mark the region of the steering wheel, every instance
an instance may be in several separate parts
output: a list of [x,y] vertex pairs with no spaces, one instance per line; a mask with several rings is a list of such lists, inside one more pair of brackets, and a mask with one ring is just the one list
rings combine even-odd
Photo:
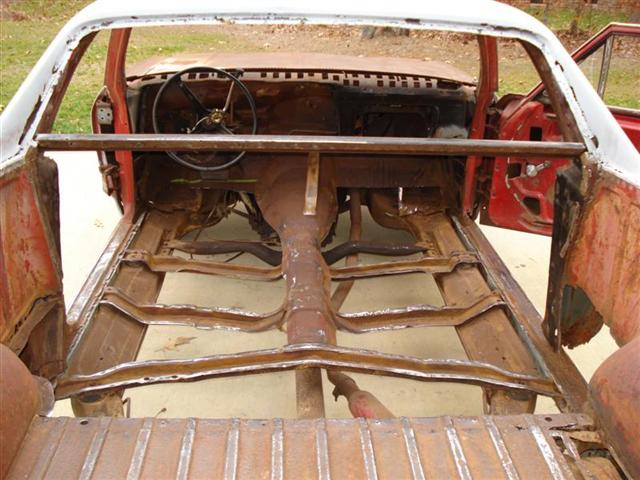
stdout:
[[[226,70],[203,66],[197,66],[184,69],[170,76],[160,88],[157,93],[152,108],[152,118],[154,133],[187,133],[192,134],[203,133],[234,134],[234,130],[243,129],[246,133],[247,128],[237,122],[234,117],[233,100],[234,87],[238,88],[244,97],[251,111],[251,123],[249,131],[252,135],[257,133],[257,114],[254,100],[247,87],[239,80],[238,75],[234,75]],[[196,79],[200,73],[214,73],[216,77],[229,79],[230,84],[224,105],[220,108],[215,107],[211,108],[206,106],[204,102],[183,80],[184,75]],[[207,165],[219,152],[212,152],[203,160],[201,155],[197,158],[187,153],[166,152],[168,156],[178,163],[192,169],[200,171],[217,171],[226,169],[236,164],[242,159],[246,152],[242,151],[231,159],[215,165]],[[159,109],[166,92],[175,87],[181,91],[190,104],[190,111],[180,113],[173,111],[167,111],[163,118],[159,118]],[[173,127],[173,132],[164,131],[168,123]]]

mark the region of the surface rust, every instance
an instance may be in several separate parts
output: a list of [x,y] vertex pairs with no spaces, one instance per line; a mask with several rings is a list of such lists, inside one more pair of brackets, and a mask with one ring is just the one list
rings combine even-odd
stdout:
[[[300,168],[300,162],[293,160],[272,162],[256,186],[256,198],[266,220],[278,234],[282,247],[282,265],[287,289],[284,308],[288,344],[292,345],[308,343],[335,344],[336,340],[330,297],[330,271],[321,253],[321,243],[327,235],[337,214],[337,202],[332,165],[321,161],[319,155],[310,155],[307,168]],[[296,372],[297,405],[300,418],[314,418],[324,416],[324,408],[321,371],[313,368],[310,372]]]
[[541,479],[620,478],[613,469],[614,476],[595,476],[602,472],[581,458],[579,444],[566,435],[562,447],[554,439],[558,432],[569,430],[575,434],[593,432],[594,426],[590,418],[580,415],[555,415],[541,416],[520,415],[514,416],[409,418],[378,420],[351,419],[267,420],[228,419],[224,420],[196,419],[38,418],[32,426],[7,478],[64,478],[200,479],[209,478],[286,479],[313,478],[324,479],[469,478],[486,480],[529,478]]
[[27,368],[12,351],[0,343],[0,477],[5,478],[13,460],[20,450],[22,441],[41,405],[40,393],[36,381]]
[[[140,333],[147,324],[170,324],[255,331],[286,326],[288,345],[281,349],[171,361],[132,362],[105,368],[90,367],[84,359],[59,379],[56,392],[59,397],[99,392],[104,393],[132,386],[288,369],[298,369],[298,405],[301,416],[322,417],[322,383],[319,367],[400,376],[413,379],[468,382],[488,387],[488,403],[495,412],[531,408],[531,393],[557,396],[557,385],[543,374],[507,318],[502,294],[492,291],[477,268],[481,260],[460,237],[443,208],[441,199],[406,194],[400,224],[393,224],[395,207],[388,197],[370,195],[368,201],[377,220],[410,229],[423,252],[420,258],[365,265],[354,264],[356,249],[352,250],[345,267],[329,267],[320,247],[337,217],[338,207],[333,159],[320,156],[311,176],[307,165],[294,157],[278,158],[266,163],[255,184],[257,204],[266,220],[278,235],[282,248],[282,264],[272,268],[256,267],[171,256],[168,248],[179,233],[180,215],[156,214],[143,221],[130,247],[121,254],[122,265],[98,297],[97,312],[105,318],[123,318],[136,321]],[[155,304],[119,285],[124,274],[150,276],[181,271],[269,280],[285,277],[287,289],[282,308],[267,315],[183,305],[167,306]],[[420,271],[437,274],[447,303],[444,307],[412,306],[405,309],[340,315],[337,297],[333,299],[329,279],[346,281],[342,297],[349,293],[347,287],[355,279]],[[335,347],[335,328],[359,332],[431,325],[451,325],[464,332],[466,327],[473,327],[468,335],[461,333],[466,350],[474,361],[426,360]],[[359,242],[359,194],[352,190],[353,201],[351,242]],[[305,214],[309,177],[317,186],[315,214]],[[483,349],[487,329],[496,328],[497,319],[506,323],[494,337],[499,348]],[[138,342],[120,351],[121,360],[136,352]],[[152,233],[148,249],[142,249],[146,232]],[[160,282],[146,286],[158,291]],[[89,325],[98,325],[96,316]],[[470,299],[468,291],[476,292]]]
[[9,177],[0,178],[0,340],[5,344],[15,333],[20,331],[22,325],[37,300],[57,295],[61,289],[61,281],[51,255],[55,250],[55,246],[49,244],[37,198],[33,181],[24,167]]
[[609,327],[612,335],[620,346],[628,343],[640,334],[640,237],[640,191],[608,174],[604,174],[595,186],[593,195],[586,204],[580,226],[572,247],[567,251],[568,263],[565,274],[566,284],[580,287],[587,295],[593,305]]
[[640,411],[638,404],[640,397],[640,337],[636,337],[605,360],[592,377],[589,387],[595,411],[600,425],[631,478],[640,478],[640,442],[638,442],[638,433],[640,429]]
[[[142,385],[187,381],[209,378],[310,368],[342,369],[356,372],[391,376],[424,381],[445,381],[467,383],[499,389],[536,393],[554,397],[560,394],[552,380],[541,376],[513,372],[484,362],[470,360],[434,359],[425,359],[409,356],[387,354],[369,350],[332,346],[321,343],[307,343],[294,342],[286,347],[229,354],[214,355],[183,360],[151,360],[125,363],[91,374],[65,374],[59,377],[56,387],[56,395],[59,399],[87,392],[105,391]],[[298,328],[292,334],[321,337],[335,334],[326,329],[312,310],[312,315],[302,320],[296,319]],[[297,311],[298,316],[307,312]]]
[[332,138],[327,136],[229,135],[149,134],[142,133],[129,135],[123,134],[39,134],[36,139],[38,148],[45,151],[87,151],[104,150],[161,151],[186,150],[195,152],[205,151],[290,152],[306,153],[312,151],[339,153],[406,155],[502,155],[548,157],[554,158],[578,156],[586,151],[584,145],[577,142],[549,142],[428,138],[360,137],[343,136]]
[[[511,370],[534,375],[540,373],[531,352],[522,342],[510,322],[506,310],[490,309],[473,321],[459,325],[457,331],[466,353],[471,359],[483,361]],[[407,230],[414,235],[417,242],[435,240],[440,255],[446,255],[466,248],[447,215],[443,212],[442,207],[436,200],[423,193],[415,192],[405,197],[405,205],[409,206],[415,213],[407,216],[387,216],[384,212],[390,210],[392,202],[391,196],[376,192],[373,196],[369,206],[374,219],[386,226]],[[446,304],[463,302],[468,303],[470,298],[477,300],[491,291],[479,268],[472,266],[437,275],[436,280]],[[485,390],[487,410],[492,413],[520,411],[531,412],[535,404],[535,396],[518,394],[513,395],[506,391],[496,392]]]
[[[110,418],[73,420],[33,418],[32,377],[2,348],[2,476],[27,431],[9,477],[224,478],[617,478],[605,438],[630,475],[640,475],[640,452],[634,442],[640,421],[637,417],[640,290],[640,198],[636,188],[594,168],[581,170],[582,179],[595,172],[595,185],[575,207],[577,230],[562,251],[567,259],[561,280],[584,293],[593,306],[564,337],[572,345],[592,336],[603,318],[622,348],[602,365],[590,384],[597,425],[582,415],[504,415],[534,412],[537,394],[552,397],[563,412],[588,412],[586,383],[563,351],[555,351],[545,340],[537,314],[471,218],[486,199],[474,197],[493,175],[488,217],[496,224],[549,234],[552,222],[551,199],[558,169],[589,160],[567,101],[540,49],[522,42],[544,83],[552,109],[531,101],[507,127],[486,115],[498,110],[496,38],[479,36],[482,69],[478,86],[451,66],[412,60],[271,54],[178,56],[162,64],[152,60],[138,67],[129,83],[124,70],[130,29],[112,30],[103,94],[115,118],[93,135],[49,133],[72,72],[95,34],[87,35],[75,49],[46,107],[30,154],[61,150],[97,151],[116,160],[107,165],[112,190],[120,197],[125,216],[64,322],[54,203],[31,170],[18,168],[0,179],[0,339],[21,353],[31,370],[57,373],[67,350],[66,370],[56,380],[56,398],[71,397],[75,414]],[[298,421],[120,419],[124,388],[287,370],[295,371]],[[483,387],[486,417],[393,418],[394,405],[384,405],[343,372],[400,377],[417,381],[466,383]],[[280,309],[264,314],[233,309],[155,304],[166,274],[185,272],[261,281],[285,279],[286,291]],[[148,325],[174,325],[253,332],[286,329],[287,343],[279,348],[172,360],[135,361]],[[469,360],[420,358],[338,346],[336,331],[360,333],[429,326],[454,326]],[[418,272],[433,275],[445,304],[340,314],[340,310],[357,280]],[[244,101],[209,74],[190,77],[187,98],[168,97],[158,111],[155,100],[164,74],[196,63],[241,62],[246,71],[234,70]],[[194,125],[178,125],[188,100],[206,110],[224,89],[225,135],[151,134],[160,115],[180,132],[196,132]],[[232,213],[243,215],[262,242],[198,241],[199,234]],[[396,245],[362,242],[362,205],[381,226],[407,230],[415,242]],[[334,395],[345,397],[355,420],[324,419],[323,369],[335,387]],[[176,256],[175,251],[200,254],[251,253],[269,267]],[[340,213],[350,211],[350,241],[328,250]],[[416,258],[360,264],[359,253]],[[541,174],[508,179],[516,164]],[[229,169],[207,164],[228,154],[236,156]],[[169,161],[188,152],[198,161],[180,166]],[[543,123],[543,141],[532,141],[531,127]],[[255,133],[260,115],[260,136],[243,127],[250,109]],[[129,118],[129,99],[139,99],[137,118]],[[184,234],[196,230],[194,240],[185,241]],[[537,199],[540,212],[525,203]],[[365,74],[375,65],[376,80]],[[259,100],[257,114],[250,92]],[[412,85],[403,75],[412,71]]]

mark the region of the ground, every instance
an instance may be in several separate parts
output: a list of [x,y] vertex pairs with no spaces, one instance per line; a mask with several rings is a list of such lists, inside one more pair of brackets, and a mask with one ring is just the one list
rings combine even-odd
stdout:
[[[304,25],[276,26],[253,26],[224,25],[213,27],[180,27],[168,42],[166,32],[156,28],[147,28],[134,32],[127,61],[130,64],[151,56],[168,56],[181,52],[221,51],[225,52],[273,51],[329,52],[339,54],[374,56],[396,56],[444,61],[473,75],[477,75],[477,45],[473,38],[468,36],[434,34],[430,32],[411,32],[410,36],[398,36],[386,31],[372,39],[363,38],[361,28],[342,27],[338,28]],[[68,18],[89,1],[85,0],[56,1],[33,0],[9,1],[1,0],[0,43],[0,112],[9,101],[26,75]],[[55,125],[56,132],[90,132],[89,112],[91,104],[100,89],[108,35],[103,32],[93,43],[82,62],[65,98]],[[571,22],[575,12],[568,10],[553,10],[546,14],[539,8],[530,12],[546,21],[570,51],[610,21],[629,21],[627,15],[622,12],[606,12],[588,9],[580,18],[575,31],[570,32]],[[637,80],[637,73],[640,69],[640,47],[623,45],[618,52],[623,60],[615,64],[612,73],[616,80],[608,86],[607,96],[619,106],[640,108],[640,84]],[[500,94],[507,93],[525,92],[538,83],[538,77],[521,47],[511,41],[500,44]]]

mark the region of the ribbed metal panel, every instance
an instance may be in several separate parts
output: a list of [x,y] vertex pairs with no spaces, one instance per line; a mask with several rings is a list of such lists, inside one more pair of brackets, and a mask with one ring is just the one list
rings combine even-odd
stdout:
[[[206,478],[279,480],[287,478],[350,479],[412,478],[418,480],[434,478],[487,479],[530,479],[598,478],[580,458],[568,432],[593,431],[591,420],[584,415],[514,416],[408,418],[367,421],[362,419],[256,420],[73,418],[36,418],[9,475],[9,479],[52,478],[106,479],[111,478],[146,479],[199,479]],[[562,435],[563,452],[553,439]]]

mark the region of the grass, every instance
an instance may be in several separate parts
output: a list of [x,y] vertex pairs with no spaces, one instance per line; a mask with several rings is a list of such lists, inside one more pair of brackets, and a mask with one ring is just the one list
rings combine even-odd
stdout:
[[585,6],[579,14],[575,9],[563,8],[549,8],[547,9],[543,6],[525,8],[529,14],[535,17],[547,25],[552,31],[567,31],[571,29],[574,21],[578,31],[593,33],[601,29],[611,22],[630,22],[630,17],[626,12],[605,10]]
[[[2,0],[2,18],[0,22],[0,111],[7,104],[26,76],[57,33],[68,19],[71,12],[76,12],[89,2],[85,0],[67,0],[63,2],[54,2],[38,0],[22,0],[18,2],[9,2]],[[75,108],[68,107],[59,114],[59,123],[63,123],[68,129],[76,125],[83,125],[86,132],[86,119],[80,120],[79,116],[83,110],[77,105],[91,98],[88,89],[93,88],[93,96],[99,89],[98,68],[95,64],[94,73],[84,72],[83,78],[74,83],[85,83],[86,89],[76,85],[75,91],[70,91],[70,95],[74,97],[73,101],[65,102],[76,104]],[[82,70],[88,70],[84,64]]]
[[[569,51],[612,22],[631,22],[629,14],[623,11],[613,11],[590,7],[586,5],[578,15],[575,9],[561,8],[550,8],[546,10],[544,6],[530,7],[525,11],[543,22],[553,31],[564,33],[574,30],[582,40],[566,46]],[[640,42],[636,41],[630,52],[624,52],[614,51],[610,68],[605,98],[607,104],[640,109],[640,60],[638,56],[640,49]],[[538,82],[533,83],[528,79],[539,78],[530,64],[523,68],[520,64],[508,63],[503,65],[501,75],[504,80],[500,85],[500,93],[527,91]],[[526,90],[521,89],[524,84]],[[627,40],[633,44],[632,39]],[[566,36],[561,34],[561,39]]]
[[3,0],[2,3],[7,5],[8,13],[15,19],[21,20],[26,19],[37,21],[45,20],[48,22],[58,23],[56,22],[64,23],[74,14],[90,3],[92,0],[66,0],[62,1],[40,0],[17,0],[9,1]]
[[[7,104],[31,69],[69,17],[69,12],[76,12],[90,2],[86,0],[72,0],[65,2],[55,2],[39,0],[23,0],[18,3],[11,3],[0,24],[0,112]],[[91,132],[90,112],[93,101],[103,85],[103,74],[108,42],[108,30],[99,33],[85,54],[69,86],[54,125],[55,132]],[[127,62],[132,63],[154,56],[166,56],[185,51],[194,52],[202,51],[204,45],[216,45],[217,51],[247,48],[208,27],[180,27],[172,31],[181,40],[168,46],[166,35],[160,28],[146,28],[135,31],[132,36]]]
[[498,97],[508,93],[527,93],[540,82],[540,77],[521,44],[513,41],[498,41],[498,48],[499,82]]
[[2,21],[0,32],[0,104],[5,105],[19,86],[23,79],[44,51],[57,30],[57,26],[32,22],[26,22]]
[[[90,132],[90,108],[103,83],[103,70],[106,56],[108,39],[108,32],[100,32],[87,51],[74,76],[61,106],[60,112],[54,125],[54,131],[59,132],[69,133],[76,132]],[[220,47],[230,44],[225,36],[202,27],[180,27],[172,31],[179,35],[180,43],[167,46],[166,38],[160,28],[147,28],[133,32],[131,40],[132,48],[128,51],[127,64],[131,64],[155,56],[168,56],[185,51],[192,52],[197,52],[203,49],[202,45],[209,45],[214,44]],[[225,48],[216,48],[218,52]]]
[[638,72],[640,72],[640,59],[636,58],[623,64],[619,64],[610,69],[604,99],[607,104],[620,106],[640,110],[640,84]]
[[[0,24],[0,111],[4,108],[34,64],[72,13],[77,11],[90,2],[86,0],[53,1],[49,0],[1,0],[3,14]],[[255,50],[256,46],[235,38],[231,38],[210,27],[181,27],[172,31],[175,41],[168,42],[164,30],[157,28],[145,28],[134,31],[127,61],[131,63],[154,56],[168,56],[181,52],[200,52],[213,44],[216,51],[240,51]],[[92,102],[102,86],[102,77],[106,54],[108,32],[101,32],[93,42],[79,66],[67,92],[53,130],[60,132],[90,132],[89,114]],[[538,76],[524,52],[515,53],[508,50],[514,47],[508,45],[500,55],[507,58],[500,65],[500,94],[508,92],[526,92],[537,83]],[[621,64],[612,70],[606,99],[619,105],[640,109],[640,84],[637,80],[637,73],[640,69],[640,60],[632,58],[627,62]],[[611,21],[628,21],[625,13],[611,13],[585,8],[577,23],[578,29],[590,32],[596,31]],[[563,31],[570,29],[576,11],[565,9],[551,9],[545,14],[544,8],[532,8],[529,12],[548,23],[551,29]]]

